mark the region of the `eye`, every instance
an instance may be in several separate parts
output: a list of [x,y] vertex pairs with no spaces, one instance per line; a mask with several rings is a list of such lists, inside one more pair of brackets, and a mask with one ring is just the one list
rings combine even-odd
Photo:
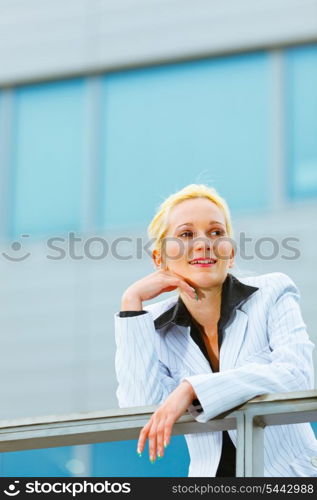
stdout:
[[219,236],[220,236],[224,234],[224,231],[221,229],[217,229],[210,231],[210,234],[217,233],[214,235]]
[[193,234],[191,231],[185,231],[178,236],[185,236],[183,235],[189,236]]

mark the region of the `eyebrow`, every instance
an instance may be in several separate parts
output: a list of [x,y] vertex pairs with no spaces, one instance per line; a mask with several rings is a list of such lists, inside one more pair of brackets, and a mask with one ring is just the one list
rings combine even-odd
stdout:
[[[193,226],[194,224],[190,222],[186,222],[176,227],[175,229],[177,229],[183,226]],[[210,221],[209,225],[215,224],[219,224],[224,227],[225,227],[224,224],[219,221]]]

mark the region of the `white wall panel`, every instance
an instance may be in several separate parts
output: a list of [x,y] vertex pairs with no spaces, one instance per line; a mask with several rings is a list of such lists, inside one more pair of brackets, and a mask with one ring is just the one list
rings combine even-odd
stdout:
[[209,55],[317,40],[317,0],[97,0],[27,0],[0,0],[0,85],[10,85],[18,82],[109,70],[117,68]]

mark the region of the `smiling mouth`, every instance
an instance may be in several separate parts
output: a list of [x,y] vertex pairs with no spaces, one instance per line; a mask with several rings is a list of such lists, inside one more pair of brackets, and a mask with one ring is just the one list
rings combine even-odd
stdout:
[[194,259],[188,262],[191,265],[199,266],[210,267],[216,264],[217,260],[215,259]]

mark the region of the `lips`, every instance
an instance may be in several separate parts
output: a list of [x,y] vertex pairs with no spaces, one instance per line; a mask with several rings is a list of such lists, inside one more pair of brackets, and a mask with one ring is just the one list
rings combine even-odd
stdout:
[[203,258],[197,258],[190,261],[189,260],[189,264],[194,265],[213,265],[218,261],[215,259],[207,258],[201,259]]

